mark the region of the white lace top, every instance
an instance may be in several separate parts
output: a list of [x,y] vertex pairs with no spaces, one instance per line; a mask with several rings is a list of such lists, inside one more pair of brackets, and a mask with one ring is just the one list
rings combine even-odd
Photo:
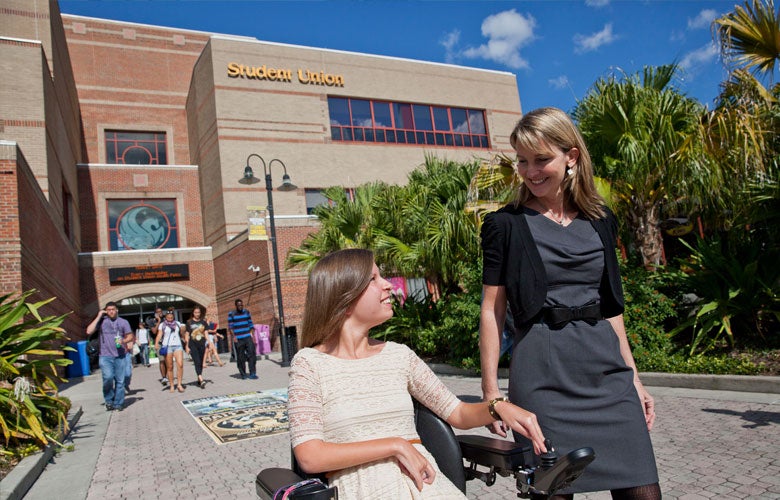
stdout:
[[[335,443],[347,443],[394,436],[409,439],[420,439],[415,429],[412,396],[446,420],[460,402],[416,354],[404,345],[387,342],[380,353],[371,357],[353,360],[337,358],[311,348],[301,349],[291,362],[288,409],[292,446],[314,439]],[[410,478],[402,473],[394,458],[336,471],[330,478],[331,484],[337,485],[341,499],[466,498],[439,471],[436,480],[419,492]],[[415,445],[435,467],[435,461],[423,446]]]

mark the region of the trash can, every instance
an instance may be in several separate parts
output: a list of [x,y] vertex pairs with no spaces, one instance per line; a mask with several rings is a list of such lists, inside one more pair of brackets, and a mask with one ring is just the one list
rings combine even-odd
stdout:
[[217,340],[217,353],[226,353],[230,352],[227,335],[228,336],[227,329],[221,328],[216,330],[222,337]]
[[67,345],[75,350],[73,351],[66,351],[66,356],[73,362],[67,366],[66,375],[69,378],[88,376],[91,372],[89,358],[87,354],[87,340],[82,341],[72,342],[68,342]]

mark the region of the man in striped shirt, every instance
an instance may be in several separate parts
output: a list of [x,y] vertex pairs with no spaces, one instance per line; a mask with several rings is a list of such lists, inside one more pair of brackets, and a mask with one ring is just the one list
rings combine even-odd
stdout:
[[[253,324],[251,316],[248,310],[244,308],[242,299],[235,299],[235,310],[229,312],[228,317],[228,330],[233,339],[233,343],[236,351],[236,358],[239,374],[242,379],[258,379],[256,372],[256,348],[252,336],[253,328]],[[248,362],[249,374],[247,376],[246,366]]]

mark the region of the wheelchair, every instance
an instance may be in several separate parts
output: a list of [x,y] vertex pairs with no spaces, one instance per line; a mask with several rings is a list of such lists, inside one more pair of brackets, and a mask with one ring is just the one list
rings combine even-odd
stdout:
[[[477,435],[455,435],[450,425],[424,406],[415,401],[415,417],[416,429],[423,444],[434,457],[442,473],[465,494],[467,481],[477,479],[489,486],[495,484],[497,476],[515,477],[518,498],[530,498],[532,494],[546,496],[567,487],[581,475],[585,468],[596,457],[591,447],[578,448],[561,457],[553,450],[550,442],[546,443],[548,452],[538,457],[533,453],[533,448],[520,445],[512,441]],[[283,497],[276,493],[287,490],[286,498],[290,500],[338,500],[337,487],[328,486],[322,476],[315,476],[322,481],[306,481],[311,478],[298,469],[293,455],[291,468],[271,468],[262,470],[256,477],[255,484],[256,493],[263,500],[272,500]]]

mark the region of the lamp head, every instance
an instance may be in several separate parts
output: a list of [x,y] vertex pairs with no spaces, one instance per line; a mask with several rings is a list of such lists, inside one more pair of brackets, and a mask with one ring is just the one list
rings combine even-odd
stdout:
[[292,183],[289,175],[285,172],[283,175],[281,187],[280,185],[277,189],[279,191],[291,191],[297,189],[297,186]]
[[250,185],[261,181],[256,177],[255,177],[253,173],[253,169],[247,164],[244,170],[244,175],[238,182],[242,184],[246,184]]

